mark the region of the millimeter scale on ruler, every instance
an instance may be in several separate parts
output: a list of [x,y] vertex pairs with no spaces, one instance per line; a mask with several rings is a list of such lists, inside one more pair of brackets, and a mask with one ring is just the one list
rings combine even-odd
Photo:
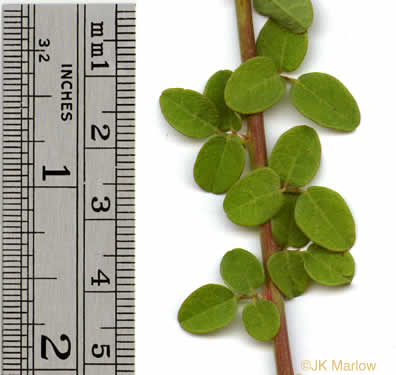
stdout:
[[3,77],[2,270],[2,375],[94,374],[105,375],[135,373],[135,353],[135,194],[135,4],[66,5],[30,4],[3,6]]

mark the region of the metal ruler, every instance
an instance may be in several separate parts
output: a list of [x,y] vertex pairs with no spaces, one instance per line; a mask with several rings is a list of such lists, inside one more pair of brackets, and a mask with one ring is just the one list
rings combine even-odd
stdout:
[[2,375],[92,374],[99,375],[134,373],[135,353],[135,296],[135,20],[135,4],[69,5],[8,5],[3,7],[3,155],[2,297]]

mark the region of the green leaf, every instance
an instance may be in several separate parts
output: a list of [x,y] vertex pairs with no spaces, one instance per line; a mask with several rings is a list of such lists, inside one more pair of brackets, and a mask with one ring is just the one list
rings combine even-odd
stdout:
[[303,33],[309,28],[313,20],[313,8],[310,0],[254,0],[254,8],[260,13],[271,18],[284,27],[295,33]]
[[246,329],[252,337],[260,341],[267,341],[275,337],[279,330],[280,326],[280,315],[275,305],[271,301],[259,299],[246,305],[243,311],[242,318]]
[[280,178],[271,168],[261,168],[253,171],[237,182],[229,191],[224,201],[223,207],[229,219],[234,223],[245,226],[250,226],[261,225],[273,217],[280,209],[283,203],[283,196],[280,190]]
[[277,23],[270,19],[266,22],[259,35],[257,41],[257,54],[260,56],[266,56],[271,58],[274,62],[279,72],[284,71],[291,72],[297,69],[304,59],[308,45],[308,36],[306,32],[301,34],[296,34],[281,26]]
[[305,246],[306,246],[309,240],[297,226],[294,215],[296,202],[298,198],[298,194],[288,193],[284,193],[284,204],[280,210],[271,220],[272,232],[276,243],[282,247],[292,247],[300,249]]
[[303,253],[296,251],[289,251],[285,250],[276,253],[271,256],[268,261],[267,264],[268,271],[272,280],[275,284],[286,297],[291,298],[298,296],[304,293],[308,284],[308,276],[304,268]]
[[216,136],[208,140],[203,146],[199,153],[194,166],[194,177],[196,182],[203,190],[217,194],[225,193],[239,178],[244,167],[246,153],[244,148],[241,143],[240,138],[233,135],[229,134]]
[[195,91],[178,88],[172,88],[164,91],[160,98],[160,104],[162,112],[169,124],[184,135],[195,138],[205,138],[213,134],[218,131],[222,124],[219,112],[213,102],[208,98]]
[[269,162],[269,166],[280,176],[282,181],[285,186],[301,187],[309,183],[316,173],[320,165],[321,149],[319,138],[315,130],[307,126],[297,126],[283,133],[275,145],[271,154]]
[[203,94],[213,101],[217,107],[220,113],[222,119],[222,123],[220,129],[223,131],[227,131],[231,129],[238,131],[241,129],[242,122],[240,117],[236,113],[232,111],[226,106],[224,98],[224,92],[226,84],[232,73],[232,71],[228,70],[223,70],[217,72],[209,79],[207,83]]
[[317,244],[331,251],[342,252],[350,249],[353,245],[355,241],[355,224],[351,213],[347,205],[341,196],[337,192],[324,187],[314,186],[307,189],[307,191],[300,195],[297,201],[295,211],[295,218],[297,224],[307,237]]
[[278,73],[275,65],[271,59],[267,57],[255,57],[242,64],[231,76],[226,85],[225,92],[225,103],[234,111],[244,114],[249,114],[261,112],[267,109],[280,100],[285,91],[285,81]]
[[259,288],[264,284],[265,280],[264,270],[262,265],[256,257],[251,253],[243,249],[235,249],[226,253],[223,258],[221,263],[220,270],[223,280],[231,289],[240,294],[245,295],[251,293],[255,288]]
[[354,275],[355,267],[354,260],[350,252],[340,253],[333,253],[316,245],[311,245],[308,250],[304,254],[304,263],[305,269],[309,276],[312,279],[320,284],[330,286],[337,286],[351,283]]
[[178,320],[182,328],[189,332],[198,334],[211,332],[224,327],[232,321],[237,311],[237,300],[233,293],[227,288],[221,285],[212,284],[208,284],[194,291],[183,303],[178,314]]
[[351,94],[343,84],[335,78],[327,74],[321,73],[309,73],[301,76],[294,81],[290,93],[293,105],[305,116],[320,125],[326,127],[347,132],[353,131],[360,124],[360,112],[357,103]]

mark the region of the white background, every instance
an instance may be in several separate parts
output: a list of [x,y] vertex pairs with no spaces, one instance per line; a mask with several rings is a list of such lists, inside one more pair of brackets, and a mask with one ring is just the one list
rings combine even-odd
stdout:
[[[180,328],[176,319],[178,308],[186,296],[201,285],[212,282],[221,283],[219,264],[224,252],[236,247],[246,248],[260,257],[260,247],[257,230],[238,227],[227,220],[222,208],[223,197],[206,194],[196,186],[192,173],[193,164],[202,142],[185,138],[168,125],[161,115],[158,100],[162,91],[169,87],[182,87],[202,91],[209,76],[221,69],[234,69],[240,64],[239,49],[233,0],[138,0],[137,205],[137,279],[138,287],[137,310],[137,375],[171,374],[176,375],[228,374],[276,375],[271,344],[257,342],[245,333],[239,315],[230,326],[215,334],[199,337],[188,334]],[[396,3],[392,0],[379,0],[375,2],[367,0],[313,0],[315,18],[309,33],[309,49],[304,62],[291,76],[313,71],[326,72],[339,78],[355,96],[362,113],[362,123],[352,134],[342,134],[319,127],[303,117],[293,108],[287,95],[275,106],[265,113],[265,123],[269,150],[281,133],[295,125],[306,124],[314,127],[320,135],[323,154],[321,169],[312,184],[327,186],[341,193],[350,206],[357,223],[357,240],[352,252],[357,263],[356,276],[351,286],[338,288],[310,286],[306,294],[287,303],[287,315],[292,353],[296,374],[310,374],[299,367],[302,360],[321,360],[376,361],[375,375],[390,375],[396,372],[396,322],[395,283],[396,251],[394,242],[396,198],[395,194],[396,128],[396,76],[393,72],[396,61]],[[265,17],[254,15],[256,34],[265,22]]]

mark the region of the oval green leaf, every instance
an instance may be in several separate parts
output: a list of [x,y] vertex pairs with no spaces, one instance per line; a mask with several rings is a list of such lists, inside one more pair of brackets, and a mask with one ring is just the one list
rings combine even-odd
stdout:
[[309,183],[316,173],[320,165],[321,151],[321,147],[319,138],[315,130],[307,126],[297,126],[287,131],[281,135],[274,147],[269,160],[269,166],[281,177],[282,183],[286,186],[300,187]]
[[178,88],[172,88],[164,91],[160,98],[160,104],[162,112],[169,124],[184,135],[195,138],[205,138],[213,134],[218,131],[222,124],[219,112],[213,102],[208,98],[195,91]]
[[243,310],[242,317],[247,332],[255,339],[261,341],[267,341],[275,337],[279,330],[280,326],[280,315],[275,305],[271,301],[259,299],[246,305]]
[[283,203],[283,196],[280,190],[280,178],[271,168],[261,168],[253,171],[237,182],[229,191],[224,201],[223,207],[229,219],[235,223],[244,226],[253,226],[263,224],[276,214],[280,209]]
[[269,17],[284,27],[295,33],[303,33],[309,28],[313,20],[313,10],[311,0],[254,0],[254,9],[261,14]]
[[342,252],[350,249],[353,245],[355,241],[355,224],[351,213],[346,203],[338,193],[325,187],[313,186],[299,196],[296,204],[295,213],[296,222],[299,227],[310,240],[323,247],[331,251]]
[[290,93],[293,104],[300,113],[320,125],[326,127],[347,132],[353,131],[360,124],[360,112],[357,103],[351,94],[343,84],[335,78],[327,74],[321,73],[309,73],[301,76],[294,81]]
[[281,251],[274,254],[270,257],[267,263],[267,269],[272,280],[279,289],[286,297],[291,298],[296,297],[304,293],[308,284],[308,276],[304,268],[303,253],[296,251]]
[[237,301],[232,291],[222,285],[212,284],[208,284],[194,291],[183,303],[178,313],[178,320],[182,328],[189,332],[199,334],[211,332],[224,327],[232,321],[237,311]]
[[239,178],[244,167],[246,153],[244,148],[241,143],[240,138],[233,135],[229,134],[216,136],[208,140],[203,146],[199,153],[194,166],[194,177],[196,182],[203,190],[217,194],[225,193]]
[[322,285],[333,286],[337,286],[351,283],[355,270],[355,265],[354,260],[350,252],[340,253],[333,253],[316,245],[311,245],[308,250],[304,254],[304,263],[305,269],[311,279]]
[[243,249],[233,249],[225,254],[222,260],[220,267],[221,276],[226,284],[228,286],[234,291],[243,295],[247,295],[264,284],[265,280],[264,270],[262,265],[256,257],[251,253]]
[[284,193],[284,204],[280,210],[271,220],[272,233],[276,243],[281,247],[292,247],[300,249],[308,244],[309,240],[298,227],[295,221],[295,207],[298,196],[297,194],[289,193]]
[[227,131],[231,129],[237,131],[241,130],[242,121],[238,114],[229,109],[225,103],[224,92],[226,84],[232,73],[232,71],[228,70],[222,70],[217,72],[212,76],[210,78],[207,83],[204,91],[204,95],[211,99],[217,107],[221,116],[222,122],[220,129],[223,131]]
[[308,36],[306,32],[301,34],[296,34],[281,26],[277,23],[270,19],[266,23],[262,29],[257,39],[257,54],[260,56],[266,56],[271,58],[274,62],[279,72],[291,72],[297,69],[304,59],[308,46]]
[[255,57],[242,64],[231,76],[226,85],[225,92],[225,101],[228,107],[237,112],[244,114],[249,114],[261,112],[267,109],[280,100],[284,94],[286,85],[284,79],[280,77],[275,65],[271,59],[267,57]]

